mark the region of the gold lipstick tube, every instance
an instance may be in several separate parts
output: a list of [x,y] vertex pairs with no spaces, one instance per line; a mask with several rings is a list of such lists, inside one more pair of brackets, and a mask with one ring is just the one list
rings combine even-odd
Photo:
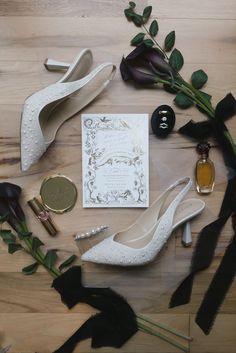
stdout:
[[54,223],[51,218],[49,213],[44,207],[40,201],[35,197],[33,199],[28,201],[28,203],[31,208],[44,227],[51,236],[55,236],[58,232],[58,231]]

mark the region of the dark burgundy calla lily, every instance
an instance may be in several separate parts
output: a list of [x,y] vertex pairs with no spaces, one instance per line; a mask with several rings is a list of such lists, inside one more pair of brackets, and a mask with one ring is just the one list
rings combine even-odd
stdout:
[[16,231],[17,231],[21,228],[20,227],[18,220],[10,208],[8,203],[7,203],[6,199],[0,197],[0,217],[6,217],[6,220],[12,228]]
[[159,52],[158,52],[154,49],[151,48],[144,52],[144,57],[151,65],[156,71],[156,72],[162,76],[163,75],[168,75],[172,77],[173,77],[175,73],[174,71],[169,64],[169,63],[166,62],[164,58],[160,56]]
[[[171,67],[167,61],[166,63],[163,53],[157,49],[147,48],[145,44],[142,44],[137,47],[125,58],[123,58],[120,67],[120,69],[123,80],[133,80],[138,83],[145,84],[158,83],[158,77],[168,77],[172,79],[175,74],[174,70]],[[137,63],[142,63],[144,68],[148,67],[151,72],[150,74],[136,69]]]
[[146,53],[150,52],[151,51],[155,52],[156,54],[164,59],[164,54],[156,48],[149,48],[144,44],[142,44],[138,46],[125,58],[128,60],[132,60],[137,59],[141,57],[144,57]]
[[157,82],[155,76],[139,70],[132,66],[127,60],[128,59],[123,58],[120,65],[120,69],[121,75],[124,81],[132,80],[140,84],[153,84]]
[[2,182],[4,183],[0,183],[0,197],[7,198],[7,199],[10,198],[18,199],[19,198],[21,193],[21,189],[18,185],[6,182]]
[[8,214],[8,222],[15,230],[19,230],[19,225],[20,223],[25,221],[25,215],[21,207],[19,202],[19,198],[21,194],[21,189],[18,185],[10,183],[4,182],[0,184],[0,202],[1,204],[0,213],[3,217],[4,213],[4,209],[5,209],[7,214]]

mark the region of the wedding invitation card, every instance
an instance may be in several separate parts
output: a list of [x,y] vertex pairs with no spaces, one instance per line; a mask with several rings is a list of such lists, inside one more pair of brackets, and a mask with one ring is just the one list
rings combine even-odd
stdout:
[[149,171],[148,128],[148,114],[83,114],[81,118],[82,130],[82,167],[83,189],[83,207],[149,207]]

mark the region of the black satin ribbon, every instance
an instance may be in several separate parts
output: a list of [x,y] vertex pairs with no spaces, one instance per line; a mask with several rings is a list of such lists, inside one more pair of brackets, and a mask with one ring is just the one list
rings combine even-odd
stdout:
[[109,346],[117,348],[121,347],[124,343],[136,333],[138,329],[136,319],[136,315],[126,300],[110,288],[96,288],[83,286],[81,268],[78,266],[74,266],[53,281],[52,286],[60,293],[62,302],[70,309],[80,302],[86,303],[99,310],[99,313],[89,318],[63,345],[53,353],[71,353],[79,341],[92,337],[91,346],[94,348],[105,346]]
[[226,165],[236,170],[236,156],[233,150],[232,144],[230,142],[228,136],[229,132],[224,122],[228,119],[235,115],[236,111],[236,101],[232,94],[228,93],[217,105],[215,111],[215,118],[210,119],[206,121],[196,122],[190,121],[179,129],[179,133],[189,137],[194,138],[198,140],[205,140],[211,136],[215,136],[222,150],[224,157]]
[[[216,272],[208,289],[197,313],[195,321],[207,336],[209,334],[214,323],[216,316],[221,305],[233,281],[234,277],[236,273],[236,232],[235,233],[230,243],[227,248],[224,255],[219,267]],[[233,226],[235,231],[236,231],[235,216],[234,217],[234,222]]]
[[233,177],[228,183],[227,187],[221,208],[219,215],[217,220],[211,223],[204,227],[200,233],[195,249],[192,260],[191,266],[190,273],[182,282],[175,291],[172,296],[169,304],[170,308],[181,305],[189,303],[191,296],[193,281],[195,276],[198,272],[208,268],[212,261],[217,243],[222,230],[225,224],[231,215],[236,212],[236,177]]

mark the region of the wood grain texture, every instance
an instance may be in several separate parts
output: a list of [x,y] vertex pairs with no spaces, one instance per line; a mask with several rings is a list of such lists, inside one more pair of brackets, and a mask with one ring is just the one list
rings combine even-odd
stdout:
[[[30,209],[25,207],[30,227],[47,245],[47,249],[58,248],[61,261],[73,253],[80,254],[107,235],[129,226],[144,211],[137,209],[83,209],[81,195],[81,142],[80,113],[65,123],[58,133],[55,141],[42,158],[31,170],[23,174],[20,170],[20,142],[19,133],[21,112],[24,100],[28,95],[57,80],[61,74],[47,72],[42,64],[47,56],[69,62],[83,47],[90,47],[94,54],[94,66],[107,60],[119,65],[122,56],[130,51],[129,41],[139,30],[125,20],[123,13],[128,1],[96,0],[56,0],[0,0],[0,6],[0,91],[0,179],[15,182],[23,187],[23,203],[38,194],[41,182],[46,176],[57,173],[65,174],[76,183],[79,195],[75,209],[64,215],[52,215],[61,232],[54,238],[49,237]],[[194,247],[200,230],[217,216],[226,187],[227,171],[215,140],[211,140],[212,145],[211,156],[216,168],[216,184],[214,194],[201,198],[207,203],[204,213],[192,221],[193,247],[186,249],[181,246],[181,229],[173,234],[167,246],[153,263],[142,268],[130,268],[124,269],[83,263],[84,282],[88,285],[110,286],[126,297],[136,311],[147,315],[193,336],[194,340],[190,345],[190,353],[236,353],[236,283],[233,283],[217,318],[211,336],[204,336],[194,322],[194,318],[204,293],[220,261],[232,234],[231,223],[227,223],[216,250],[216,255],[210,268],[196,277],[191,304],[169,310],[168,303],[171,295],[179,282],[188,272]],[[23,253],[8,254],[5,244],[0,241],[0,347],[12,344],[11,353],[48,353],[53,351],[69,337],[94,311],[88,305],[79,305],[69,312],[61,302],[59,296],[51,287],[51,278],[41,267],[35,276],[23,277],[21,268],[31,263],[31,258]],[[236,1],[159,0],[153,2],[153,17],[158,16],[160,31],[159,36],[161,44],[166,34],[175,28],[177,37],[176,46],[184,53],[185,65],[182,71],[184,77],[188,78],[194,70],[203,68],[210,78],[205,90],[213,96],[214,105],[230,91],[236,95]],[[187,175],[192,176],[197,158],[194,142],[187,139],[177,133],[178,128],[191,119],[202,120],[204,116],[194,108],[182,111],[176,107],[176,126],[170,137],[166,141],[157,140],[150,129],[150,202],[154,200],[161,191],[178,178]],[[84,109],[86,113],[151,113],[160,104],[173,104],[173,96],[159,90],[138,88],[123,83],[118,72],[110,87],[95,102]],[[179,350],[156,338],[138,332],[120,351],[129,353],[140,352],[174,353]],[[75,245],[73,234],[107,222],[111,229],[93,240],[84,240]],[[85,341],[75,351],[86,353],[91,352],[90,341]],[[227,123],[234,138],[236,139],[235,117]],[[139,0],[138,9],[150,5],[151,1]],[[189,197],[197,197],[194,186],[189,193]],[[114,352],[118,350],[103,348],[100,352]]]

